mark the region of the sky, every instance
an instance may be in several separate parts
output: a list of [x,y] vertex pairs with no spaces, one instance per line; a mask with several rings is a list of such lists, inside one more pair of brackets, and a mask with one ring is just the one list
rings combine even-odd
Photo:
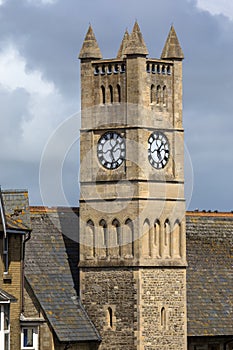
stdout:
[[[186,161],[189,165],[186,175],[188,198],[187,209],[233,211],[233,111],[233,0],[120,0],[116,1],[100,0],[0,0],[0,118],[1,122],[0,133],[0,183],[2,188],[29,189],[30,205],[62,205],[77,206],[79,191],[78,179],[79,165],[78,135],[80,112],[80,71],[78,55],[90,22],[93,28],[104,58],[116,57],[125,29],[131,31],[136,18],[138,22],[151,57],[160,57],[170,26],[174,25],[185,56],[183,64],[183,114],[187,154]],[[68,144],[64,142],[64,127],[71,119],[75,125]],[[62,189],[62,195],[52,186],[56,181]]]

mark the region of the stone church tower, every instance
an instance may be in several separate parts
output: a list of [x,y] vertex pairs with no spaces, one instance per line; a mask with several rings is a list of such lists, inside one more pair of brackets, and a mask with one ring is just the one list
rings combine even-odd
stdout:
[[186,261],[184,175],[182,109],[182,64],[183,54],[173,26],[170,31],[160,59],[148,58],[148,51],[139,27],[136,21],[131,34],[125,33],[116,59],[103,59],[91,26],[86,35],[79,57],[81,61],[81,100],[82,118],[80,144],[81,153],[80,188],[80,297],[91,319],[100,333],[102,339],[100,349],[131,350],[135,349],[183,350],[187,348],[186,283]]

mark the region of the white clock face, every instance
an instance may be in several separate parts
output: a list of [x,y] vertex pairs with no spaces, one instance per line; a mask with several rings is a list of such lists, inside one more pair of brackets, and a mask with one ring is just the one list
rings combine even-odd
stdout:
[[125,142],[123,138],[118,133],[114,132],[108,132],[101,136],[101,137],[98,142],[97,149],[97,154],[100,164],[106,168],[107,169],[115,169],[119,167],[123,162],[125,158]]
[[148,159],[150,163],[154,168],[159,169],[163,169],[166,165],[168,161],[169,157],[169,143],[167,137],[162,133],[158,131],[154,131],[150,136],[148,140]]

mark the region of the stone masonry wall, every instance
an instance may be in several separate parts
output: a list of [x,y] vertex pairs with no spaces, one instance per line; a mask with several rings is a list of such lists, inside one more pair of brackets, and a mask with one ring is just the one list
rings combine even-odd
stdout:
[[[81,298],[90,318],[100,333],[102,338],[102,342],[99,349],[104,350],[104,349],[119,350],[123,349],[132,350],[136,349],[134,334],[137,316],[135,303],[137,294],[134,277],[134,272],[132,269],[120,268],[111,269],[111,268],[100,269],[96,268],[82,269],[81,276]],[[112,312],[112,325],[109,324],[108,313],[108,308],[111,308]]]
[[186,311],[185,307],[186,303],[186,276],[185,269],[174,268],[156,269],[143,269],[140,271],[141,289],[140,297],[141,299],[141,325],[142,323],[140,339],[143,345],[140,349],[149,350],[168,350],[178,350],[186,349]]

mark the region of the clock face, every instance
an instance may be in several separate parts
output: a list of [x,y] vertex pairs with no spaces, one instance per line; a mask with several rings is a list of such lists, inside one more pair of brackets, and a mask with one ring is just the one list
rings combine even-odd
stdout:
[[169,157],[169,143],[167,138],[163,133],[156,131],[150,135],[150,136],[148,140],[148,159],[150,163],[154,168],[159,169],[163,169],[166,165],[168,161]]
[[107,169],[115,169],[119,167],[123,162],[125,158],[125,142],[123,138],[118,133],[114,132],[108,132],[101,136],[101,137],[98,142],[97,149],[97,154],[100,164],[106,168]]

